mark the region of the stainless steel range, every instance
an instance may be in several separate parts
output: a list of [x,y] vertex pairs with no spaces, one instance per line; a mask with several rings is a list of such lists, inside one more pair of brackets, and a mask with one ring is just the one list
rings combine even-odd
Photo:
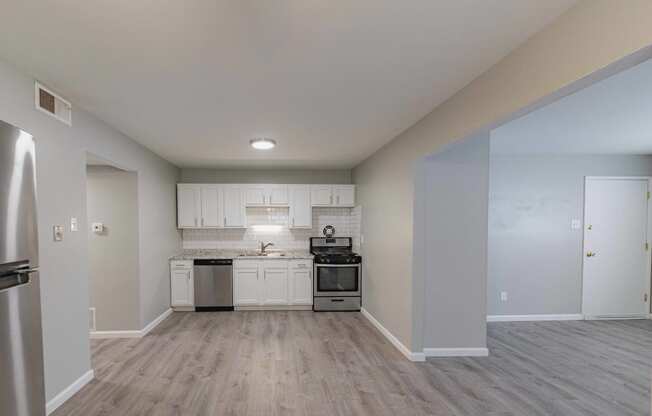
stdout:
[[310,251],[314,256],[313,311],[359,311],[361,307],[361,266],[362,260],[360,256],[352,251],[352,239],[348,237],[325,238],[321,237],[314,237],[310,239]]

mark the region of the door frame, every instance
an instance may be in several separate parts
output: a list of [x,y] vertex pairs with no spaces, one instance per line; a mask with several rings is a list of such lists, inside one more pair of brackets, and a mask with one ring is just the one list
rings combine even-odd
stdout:
[[589,316],[585,314],[585,260],[587,229],[587,206],[586,202],[587,182],[594,180],[647,180],[647,185],[648,193],[652,193],[652,176],[585,176],[583,194],[583,208],[582,231],[583,229],[581,258],[582,260],[582,289],[581,309],[583,317],[587,320],[600,319],[639,319],[643,318],[652,319],[652,312],[650,308],[652,304],[651,298],[652,280],[652,242],[649,240],[652,235],[652,206],[651,199],[648,197],[646,236],[646,240],[650,246],[647,252],[646,261],[647,265],[646,269],[648,272],[645,286],[648,294],[648,308],[644,315],[628,317],[609,317]]

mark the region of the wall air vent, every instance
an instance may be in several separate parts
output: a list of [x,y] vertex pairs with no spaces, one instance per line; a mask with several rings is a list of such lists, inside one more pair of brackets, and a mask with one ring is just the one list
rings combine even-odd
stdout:
[[71,103],[59,96],[42,85],[37,81],[35,84],[35,104],[37,109],[49,115],[70,126],[71,126],[72,108]]

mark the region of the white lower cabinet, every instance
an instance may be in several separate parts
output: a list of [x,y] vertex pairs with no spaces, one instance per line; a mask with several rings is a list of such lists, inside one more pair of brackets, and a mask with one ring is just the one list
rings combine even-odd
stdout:
[[234,306],[251,306],[260,304],[260,295],[259,272],[260,266],[259,262],[253,261],[237,261],[234,270]]
[[290,263],[289,274],[290,302],[291,305],[312,305],[313,300],[312,281],[312,261],[293,261]]
[[308,306],[312,305],[312,260],[285,260],[271,259],[269,260],[236,260],[234,267],[234,303],[236,307],[256,306],[256,307]]
[[173,261],[171,264],[171,307],[194,307],[194,290],[193,267],[193,261]]
[[284,261],[280,261],[272,260],[273,261],[264,262],[262,270],[263,278],[263,290],[262,305],[289,305],[288,280],[288,263]]

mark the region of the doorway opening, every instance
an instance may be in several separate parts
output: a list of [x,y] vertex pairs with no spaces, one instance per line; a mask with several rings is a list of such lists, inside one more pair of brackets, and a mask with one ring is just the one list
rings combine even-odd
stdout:
[[652,173],[652,61],[647,60],[491,131],[487,287],[487,314],[490,321],[522,321],[650,318],[651,266],[650,262],[649,179]]
[[86,169],[87,226],[89,258],[89,330],[92,338],[103,338],[113,336],[127,336],[140,330],[139,289],[139,246],[138,187],[137,173],[123,169],[95,155],[87,153]]

